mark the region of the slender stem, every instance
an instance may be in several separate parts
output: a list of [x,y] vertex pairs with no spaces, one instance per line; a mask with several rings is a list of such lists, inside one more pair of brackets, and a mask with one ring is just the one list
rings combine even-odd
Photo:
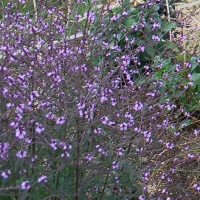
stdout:
[[107,184],[109,173],[107,173],[106,178],[103,189],[101,195],[100,200],[102,200],[105,190]]
[[33,0],[34,11],[35,17],[35,21],[37,21],[38,17],[37,9],[37,5],[36,0]]
[[80,122],[78,118],[77,125],[77,148],[76,152],[77,151],[76,166],[76,177],[75,179],[76,183],[75,194],[76,192],[75,196],[75,200],[78,200],[79,198],[79,162],[80,146],[80,137],[81,135]]
[[[170,23],[170,14],[169,5],[169,1],[167,0],[166,1],[167,14],[167,18]],[[169,31],[169,35],[170,43],[172,41],[171,30]]]
[[56,186],[56,192],[58,188],[58,186],[60,175],[60,170],[57,175]]
[[67,31],[68,27],[69,19],[68,19],[70,11],[70,2],[71,4],[70,0],[66,0],[65,11],[65,17],[66,29]]

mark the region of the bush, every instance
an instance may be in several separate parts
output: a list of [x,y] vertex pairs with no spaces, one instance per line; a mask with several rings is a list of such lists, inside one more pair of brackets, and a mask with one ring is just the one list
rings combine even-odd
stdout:
[[[172,180],[183,169],[174,167],[172,163],[178,162],[181,167],[181,160],[188,153],[187,161],[198,159],[198,150],[193,154],[193,150],[178,154],[185,146],[175,141],[181,139],[179,131],[188,129],[192,116],[187,111],[194,112],[198,110],[199,93],[198,76],[199,57],[191,58],[191,63],[182,61],[179,49],[174,43],[162,40],[163,34],[175,26],[171,23],[161,20],[157,12],[157,5],[153,2],[133,8],[126,1],[119,7],[112,9],[107,5],[96,10],[99,2],[72,1],[73,13],[63,2],[38,3],[34,14],[27,11],[23,1],[8,3],[1,11],[0,32],[2,36],[0,43],[1,66],[1,88],[0,125],[1,129],[0,154],[1,163],[0,168],[1,176],[0,183],[1,199],[132,199],[150,199],[154,197],[183,197],[182,189],[188,188],[188,192],[198,190],[198,180],[192,189],[187,185],[178,191],[173,191],[179,185],[174,182],[175,187],[171,187]],[[166,170],[163,180],[164,188],[158,184],[156,186],[158,193],[149,189],[154,185],[159,177],[162,168]],[[193,131],[197,141],[198,131],[196,127],[189,128]],[[176,155],[177,159],[169,156]],[[65,13],[61,10],[65,6]],[[190,111],[188,104],[192,107]]]

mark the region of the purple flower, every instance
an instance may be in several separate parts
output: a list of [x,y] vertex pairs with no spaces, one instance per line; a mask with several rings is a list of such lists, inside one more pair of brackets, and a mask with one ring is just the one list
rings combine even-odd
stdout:
[[18,152],[17,152],[16,156],[19,158],[25,158],[27,156],[27,152],[22,150]]
[[59,117],[56,122],[56,124],[64,124],[65,123],[65,119],[62,115],[62,117]]
[[33,162],[39,157],[36,155],[34,155],[32,159],[31,157],[31,162]]
[[137,111],[137,110],[141,110],[143,108],[143,104],[141,103],[142,102],[136,101],[133,109]]
[[89,155],[85,156],[85,160],[87,161],[91,161],[93,158],[93,154],[91,153],[92,154],[87,154]]
[[159,42],[160,41],[160,37],[155,35],[152,35],[152,40],[156,42]]
[[102,134],[102,129],[100,128],[96,128],[95,130],[94,128],[94,133],[97,134]]
[[120,15],[119,14],[115,14],[112,18],[109,19],[112,21],[117,21],[120,17]]
[[98,152],[102,152],[102,147],[100,145],[96,145],[96,150],[97,148]]
[[194,158],[194,155],[190,153],[188,155],[189,158]]
[[120,125],[120,130],[123,131],[127,130],[128,128],[128,124],[124,122],[121,124]]
[[1,175],[4,179],[7,179],[8,177],[11,173],[11,171],[10,170],[6,170],[2,172]]
[[199,132],[199,130],[195,129],[194,131],[194,135],[197,136],[198,136]]
[[70,157],[70,155],[67,151],[63,153],[62,152],[61,157],[66,157],[66,158]]
[[95,13],[91,11],[86,11],[84,14],[84,18],[88,18],[89,21],[94,21],[96,17],[95,18]]
[[194,184],[194,188],[198,191],[200,191],[200,185],[198,184]]
[[113,161],[112,166],[113,169],[117,169],[118,167],[118,162],[117,161]]
[[107,124],[109,120],[107,116],[103,116],[101,119],[102,123],[106,125]]
[[166,148],[170,149],[174,148],[174,144],[169,142],[167,143],[166,144]]
[[41,182],[46,183],[47,181],[47,176],[41,175],[38,179],[39,184]]
[[26,0],[18,0],[19,3],[24,4],[26,3]]
[[131,28],[133,29],[131,30],[137,31],[138,30],[138,26],[137,25],[133,25]]
[[139,198],[139,200],[145,200],[145,197],[142,195],[140,195]]
[[40,96],[38,92],[39,91],[32,91],[30,95],[30,100],[33,101],[34,99],[39,97]]
[[154,30],[160,28],[161,27],[160,23],[156,22],[158,23],[154,23],[152,26],[153,31]]
[[31,186],[29,182],[30,181],[26,181],[21,183],[21,188],[20,186],[21,190],[29,190]]
[[36,124],[36,128],[35,129],[36,133],[40,134],[45,130],[43,126],[41,124],[37,123]]
[[23,128],[17,128],[15,132],[15,136],[19,139],[23,139],[25,137],[26,133],[25,129]]
[[50,146],[55,150],[57,150],[57,142],[54,138],[53,140],[52,138]]
[[54,118],[54,114],[50,112],[48,113],[47,113],[45,117],[48,119],[49,119],[53,120]]

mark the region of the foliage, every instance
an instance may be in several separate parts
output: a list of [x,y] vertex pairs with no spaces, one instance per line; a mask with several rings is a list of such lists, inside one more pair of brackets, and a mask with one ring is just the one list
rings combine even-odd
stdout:
[[[199,160],[199,147],[194,145],[199,141],[197,125],[199,119],[195,112],[199,112],[199,56],[191,56],[181,52],[179,47],[174,43],[162,40],[164,34],[174,27],[173,23],[162,21],[158,14],[158,6],[155,2],[150,1],[142,6],[132,7],[126,0],[120,6],[111,9],[110,5],[103,6],[95,11],[100,2],[91,1],[86,2],[81,0],[71,2],[75,12],[70,12],[64,1],[54,1],[37,4],[37,15],[23,10],[27,5],[21,1],[5,3],[1,11],[0,33],[2,37],[0,41],[0,68],[1,72],[0,115],[0,199],[77,199],[148,199],[157,198],[164,199],[183,198],[186,193],[196,195],[199,186],[198,178],[192,182],[193,186],[187,182],[183,187],[179,187],[181,171],[188,171],[184,164]],[[190,138],[195,137],[186,148],[189,141],[183,133],[191,132]],[[157,192],[149,190],[155,183]],[[75,40],[70,40],[71,34],[75,34]],[[77,34],[81,32],[81,38],[76,38]],[[64,12],[61,7],[65,7]]]
[[[128,83],[127,76],[136,83],[137,81],[141,82],[151,69],[151,66],[154,61],[155,56],[165,57],[165,53],[170,51],[170,54],[175,53],[179,51],[175,44],[163,39],[171,29],[175,27],[174,23],[166,21],[161,19],[158,13],[159,6],[154,3],[144,5],[140,5],[136,7],[131,7],[131,4],[126,1],[122,4],[111,9],[109,5],[104,11],[103,17],[101,16],[102,12],[96,13],[96,19],[91,26],[90,32],[98,36],[98,42],[97,46],[101,46],[103,44],[104,48],[100,53],[91,55],[94,65],[97,65],[105,59],[108,64],[107,71],[115,71],[115,75],[119,76],[119,70],[123,71],[119,88],[124,86]],[[120,68],[120,61],[125,63],[125,69]],[[103,27],[102,23],[107,25]]]

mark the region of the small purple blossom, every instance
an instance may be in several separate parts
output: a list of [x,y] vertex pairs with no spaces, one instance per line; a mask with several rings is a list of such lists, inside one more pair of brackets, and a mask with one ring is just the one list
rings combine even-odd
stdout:
[[169,142],[167,143],[166,144],[166,148],[170,149],[174,148],[174,144]]
[[62,116],[62,117],[57,118],[56,124],[60,124],[61,125],[65,123],[65,117]]
[[123,123],[119,125],[121,131],[126,131],[128,128],[128,124],[124,122]]
[[109,19],[112,21],[117,21],[120,17],[120,15],[119,14],[115,14],[114,16]]
[[95,18],[95,13],[91,11],[86,11],[84,14],[84,18],[88,18],[90,22],[91,21],[94,21],[96,17]]
[[133,25],[131,28],[133,29],[131,30],[138,31],[138,26],[137,25]]
[[70,154],[66,151],[60,155],[62,156],[60,157],[64,157],[69,158],[70,156]]
[[100,145],[96,145],[96,150],[97,148],[98,152],[102,152],[103,149],[102,148]]
[[17,152],[16,156],[19,158],[25,158],[27,156],[27,152],[22,150],[18,152]]
[[51,139],[51,141],[50,146],[55,150],[57,150],[58,146],[57,148],[57,140],[53,139]]
[[26,182],[22,182],[20,187],[22,191],[23,190],[28,190],[32,187],[31,186],[29,181],[24,181]]
[[32,101],[39,97],[40,96],[38,92],[39,91],[32,91],[30,95],[30,100]]
[[113,161],[112,165],[112,169],[116,169],[120,166],[118,166],[118,162],[117,161]]
[[125,150],[123,148],[119,148],[118,152],[118,156],[122,156],[123,155]]
[[109,120],[107,116],[103,116],[101,119],[102,123],[106,125],[107,124]]
[[186,68],[191,68],[192,64],[188,62],[185,62],[184,65]]
[[90,155],[89,153],[86,157],[85,155],[85,160],[87,161],[91,161],[93,158],[94,157],[92,153]]
[[188,158],[194,158],[194,155],[191,153],[189,153],[188,156]]
[[162,27],[161,26],[160,23],[156,22],[158,23],[154,23],[152,26],[152,30],[158,29]]
[[36,128],[35,129],[36,133],[40,134],[45,130],[43,126],[41,124],[37,123],[36,124]]
[[49,119],[53,120],[55,116],[54,115],[54,114],[50,112],[46,114],[46,118]]
[[23,128],[17,128],[15,132],[15,136],[19,139],[23,139],[25,137],[26,133],[25,129]]
[[140,195],[139,198],[139,200],[145,200],[145,197],[142,195]]
[[143,104],[141,102],[137,101],[136,100],[134,107],[132,108],[136,111],[141,110],[143,108]]
[[160,37],[155,35],[153,35],[152,38],[153,41],[158,42],[160,41]]
[[194,184],[193,188],[194,187],[197,191],[200,191],[200,185],[198,184]]
[[94,131],[95,134],[102,134],[102,128],[96,128]]
[[47,176],[41,175],[38,179],[39,184],[40,182],[45,183],[47,182]]
[[6,170],[2,172],[1,175],[4,179],[7,179],[8,177],[11,173],[11,171],[10,170]]
[[200,131],[196,129],[194,131],[194,135],[197,136],[198,136],[198,135]]
[[35,162],[35,161],[38,157],[39,156],[35,155],[31,158],[31,162]]
[[26,3],[26,0],[18,0],[19,3],[24,4]]

